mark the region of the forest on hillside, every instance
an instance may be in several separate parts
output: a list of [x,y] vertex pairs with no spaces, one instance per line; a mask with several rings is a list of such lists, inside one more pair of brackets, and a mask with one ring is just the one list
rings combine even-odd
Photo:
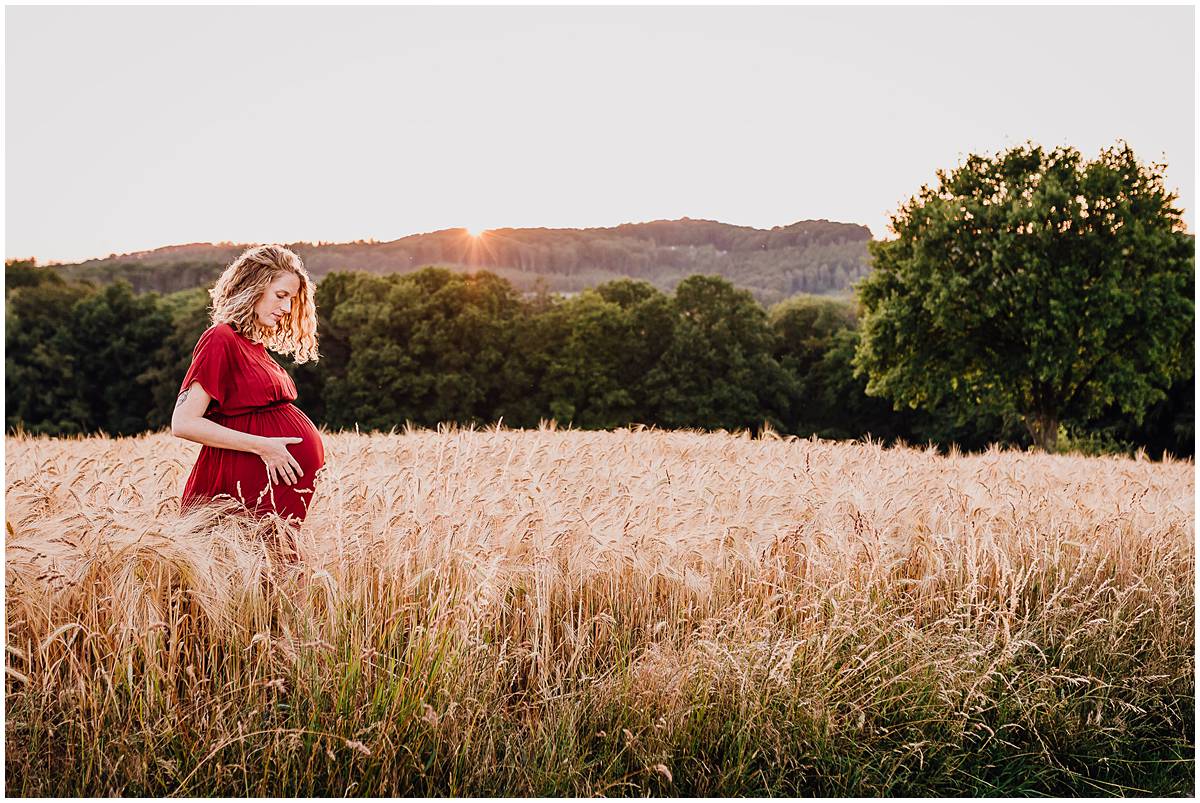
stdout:
[[[286,245],[300,255],[316,280],[332,272],[359,271],[379,275],[411,272],[434,265],[462,272],[485,268],[510,282],[517,292],[576,292],[621,278],[643,279],[662,292],[671,292],[687,275],[717,275],[748,291],[760,304],[771,305],[798,293],[818,295],[849,295],[852,283],[870,272],[867,245],[872,233],[864,226],[826,221],[804,221],[768,230],[686,218],[590,229],[502,228],[474,234],[460,228],[415,235],[389,242],[362,241],[351,243],[292,243]],[[169,293],[209,285],[246,246],[237,243],[184,245],[54,267],[65,279],[105,284],[124,279],[137,292]]]

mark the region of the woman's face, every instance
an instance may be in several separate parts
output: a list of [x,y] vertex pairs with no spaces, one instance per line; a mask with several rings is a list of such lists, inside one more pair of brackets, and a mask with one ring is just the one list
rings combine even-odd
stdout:
[[300,290],[300,279],[296,274],[289,272],[278,273],[255,305],[255,314],[259,324],[267,328],[274,328],[286,316],[290,313],[293,301]]

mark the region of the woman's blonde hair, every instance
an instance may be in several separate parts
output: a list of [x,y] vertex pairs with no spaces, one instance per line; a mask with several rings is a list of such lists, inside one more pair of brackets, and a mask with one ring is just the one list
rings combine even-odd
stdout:
[[[275,352],[293,356],[296,363],[314,362],[318,361],[317,322],[314,285],[299,256],[282,245],[268,244],[249,248],[225,269],[209,293],[212,299],[211,324],[227,323],[253,342],[260,343]],[[254,307],[273,280],[284,271],[298,276],[300,287],[289,311],[274,328],[263,327],[255,315]]]

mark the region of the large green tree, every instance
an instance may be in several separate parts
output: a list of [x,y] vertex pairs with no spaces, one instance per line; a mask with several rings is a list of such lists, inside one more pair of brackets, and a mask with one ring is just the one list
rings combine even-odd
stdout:
[[868,393],[890,397],[896,405],[942,411],[963,422],[982,413],[1017,417],[1039,446],[1053,452],[1060,421],[1087,422],[1113,404],[1139,422],[1147,407],[1164,398],[1169,383],[1191,372],[1191,341],[1183,336],[1194,327],[1194,236],[1187,234],[1173,195],[1163,188],[1163,164],[1141,165],[1127,144],[1103,150],[1097,159],[1085,162],[1077,150],[1065,146],[1049,151],[1028,142],[991,158],[973,155],[949,174],[939,170],[937,187],[925,186],[890,219],[895,239],[870,243],[874,272],[856,286],[864,311],[861,345],[854,360],[857,371],[868,376]]

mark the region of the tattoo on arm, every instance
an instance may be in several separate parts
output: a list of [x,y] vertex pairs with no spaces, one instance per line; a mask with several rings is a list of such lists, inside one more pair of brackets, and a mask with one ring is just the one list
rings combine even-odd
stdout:
[[181,392],[177,399],[176,406],[177,407],[181,406],[186,399],[190,391],[190,387]]

